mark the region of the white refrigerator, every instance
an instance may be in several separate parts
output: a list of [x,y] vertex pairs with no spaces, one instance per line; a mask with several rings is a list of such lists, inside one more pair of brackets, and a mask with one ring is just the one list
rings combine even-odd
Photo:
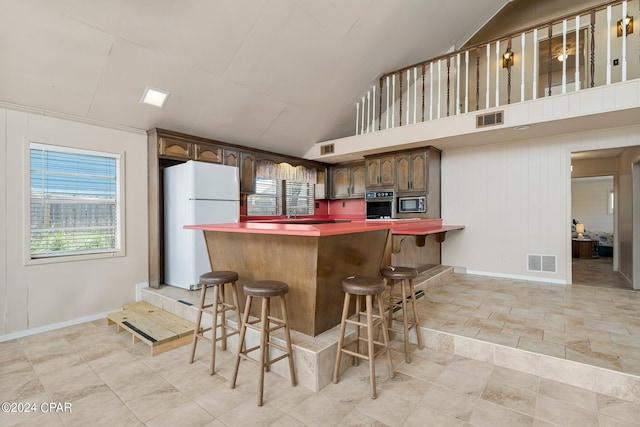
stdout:
[[183,225],[234,223],[239,221],[239,173],[236,167],[193,161],[189,161],[185,163],[164,168],[164,283],[191,290],[198,289],[199,275],[212,270],[202,230],[184,230]]

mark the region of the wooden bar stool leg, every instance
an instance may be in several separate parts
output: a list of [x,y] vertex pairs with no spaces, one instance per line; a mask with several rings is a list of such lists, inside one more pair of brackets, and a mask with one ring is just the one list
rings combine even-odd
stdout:
[[259,355],[260,365],[260,369],[258,385],[258,406],[263,406],[263,393],[264,379],[266,356],[266,351],[268,351],[266,340],[267,340],[267,329],[266,325],[268,322],[268,298],[262,298],[261,321],[261,329],[260,333],[261,337]]
[[220,290],[218,292],[218,301],[222,309],[220,313],[221,335],[221,349],[226,351],[227,341],[226,316],[226,309],[225,290],[226,284],[224,284],[219,286]]
[[[231,291],[233,303],[235,308],[236,318],[236,328],[239,332],[240,331],[242,323],[242,318],[239,309],[239,301],[237,289],[237,282],[233,282],[231,286]],[[242,343],[242,339],[241,341],[241,346],[242,344],[241,350],[245,350],[245,346]]]
[[[359,324],[361,322],[361,300],[362,296],[356,294],[355,298],[356,304],[356,319]],[[355,334],[355,352],[360,354],[360,326],[361,325],[357,324]],[[360,359],[356,357],[354,359],[354,366],[359,366]]]
[[421,350],[424,348],[424,344],[423,344],[418,314],[417,301],[416,295],[413,278],[409,280],[410,290],[412,298],[412,303],[413,311],[415,326],[417,337],[418,348]]
[[388,328],[391,328],[392,326],[393,317],[394,313],[394,288],[395,280],[391,279],[387,279],[387,281],[389,288],[389,300],[388,313],[389,315],[387,319],[386,319],[388,324]]
[[[393,369],[392,360],[389,344],[389,335],[388,330],[384,321],[382,320],[381,325],[383,332],[383,338],[384,346],[387,348],[386,352],[389,374],[389,378],[394,378],[395,374]],[[384,315],[384,310],[380,307],[382,307],[382,299],[381,295],[378,295],[379,313],[380,317]]]
[[265,298],[262,300],[266,300],[266,315],[265,320],[266,324],[265,333],[266,331],[265,364],[265,370],[270,373],[270,345],[269,347],[270,339],[270,325],[271,307],[271,303],[270,298]]
[[199,307],[196,321],[194,329],[192,348],[191,352],[190,363],[194,362],[198,336],[200,329],[201,322],[203,309],[206,293],[206,286],[202,286],[201,292],[200,303]]
[[295,372],[293,357],[292,347],[290,334],[290,330],[288,320],[288,313],[287,309],[285,296],[281,296],[281,307],[283,320],[285,324],[285,337],[287,346],[287,350],[289,354],[289,367],[292,387],[297,384],[297,380]]
[[[213,375],[215,371],[215,363],[216,347],[217,337],[218,315],[218,311],[219,305],[218,301],[220,289],[220,285],[214,286],[213,293],[213,300],[212,323],[212,327],[211,329],[212,337],[211,341],[212,351],[210,366],[210,374]],[[224,331],[224,328],[221,329]]]
[[411,359],[409,347],[409,333],[408,310],[407,303],[408,305],[407,294],[407,285],[406,280],[401,280],[400,284],[402,293],[402,313],[403,323],[404,337],[405,355],[405,359],[407,363],[411,363]]
[[370,376],[371,398],[377,398],[376,389],[375,366],[374,336],[373,321],[373,312],[372,295],[366,295],[366,307],[367,327],[368,349],[369,371]]
[[246,301],[244,314],[243,319],[241,323],[238,351],[235,362],[234,370],[230,386],[231,390],[235,388],[239,366],[241,356],[244,346],[244,342],[247,328],[246,326],[247,322],[248,322],[252,296],[247,296]]
[[335,365],[334,368],[333,383],[336,384],[338,383],[338,377],[343,347],[346,328],[346,324],[345,320],[347,319],[348,315],[350,299],[350,294],[345,292],[345,297],[343,306],[343,310],[341,320],[341,326],[339,338]]

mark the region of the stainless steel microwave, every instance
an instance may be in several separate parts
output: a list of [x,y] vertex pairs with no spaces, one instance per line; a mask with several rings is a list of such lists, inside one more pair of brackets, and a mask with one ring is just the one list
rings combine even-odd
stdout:
[[397,208],[399,213],[426,213],[426,196],[408,196],[406,197],[398,197]]

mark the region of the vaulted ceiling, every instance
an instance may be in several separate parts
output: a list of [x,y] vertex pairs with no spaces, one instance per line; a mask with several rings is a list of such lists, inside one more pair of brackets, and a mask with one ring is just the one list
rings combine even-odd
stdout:
[[[209,138],[297,156],[303,155],[315,142],[353,134],[354,104],[375,83],[382,73],[435,56],[463,43],[510,0],[188,0],[2,0],[0,19],[0,103],[143,130],[159,127]],[[163,110],[138,103],[146,85],[171,92],[167,104]]]

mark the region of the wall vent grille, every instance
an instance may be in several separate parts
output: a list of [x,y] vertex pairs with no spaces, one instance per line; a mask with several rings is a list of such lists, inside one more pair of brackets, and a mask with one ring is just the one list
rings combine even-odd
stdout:
[[330,154],[334,153],[334,148],[335,148],[333,143],[329,144],[323,145],[320,147],[320,154],[323,155]]
[[495,112],[478,115],[476,117],[476,128],[480,128],[490,126],[499,125],[504,123],[504,111],[497,111]]
[[527,270],[533,272],[557,273],[557,259],[555,255],[550,255],[528,254],[527,259]]

